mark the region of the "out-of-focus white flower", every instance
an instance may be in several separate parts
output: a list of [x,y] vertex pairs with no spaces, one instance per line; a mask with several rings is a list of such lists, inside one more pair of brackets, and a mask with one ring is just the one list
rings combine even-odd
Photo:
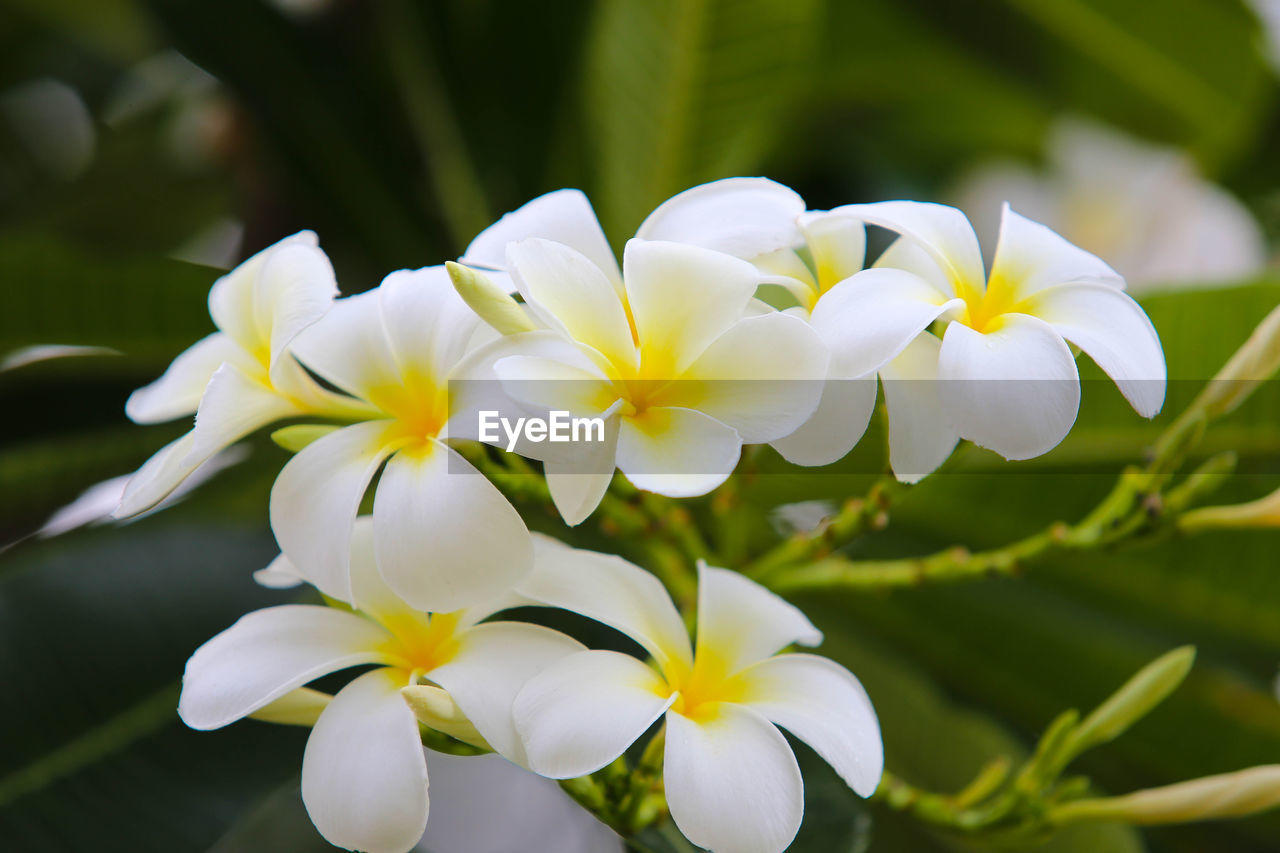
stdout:
[[1247,4],[1252,8],[1262,28],[1263,41],[1260,48],[1275,70],[1280,71],[1280,0],[1246,0]]
[[583,254],[563,244],[537,237],[507,245],[507,264],[528,309],[547,329],[508,336],[492,344],[483,355],[512,397],[531,406],[604,419],[604,440],[582,444],[583,456],[572,463],[546,459],[551,494],[566,521],[576,525],[597,506],[617,466],[638,488],[677,497],[705,494],[725,480],[737,462],[743,443],[764,443],[788,434],[805,421],[817,405],[828,356],[820,340],[802,320],[778,313],[747,315],[760,276],[752,265],[729,255],[693,245],[632,239],[624,251],[624,275],[616,279]]
[[23,82],[0,92],[0,112],[17,137],[26,147],[30,156],[53,177],[60,180],[71,180],[84,172],[92,162],[96,152],[96,132],[93,119],[81,95],[65,82],[45,77]]
[[307,445],[283,467],[269,499],[271,524],[284,553],[326,594],[345,599],[350,593],[347,563],[352,524],[373,476],[382,468],[372,508],[377,565],[389,585],[414,606],[431,611],[457,610],[490,599],[515,583],[533,564],[528,532],[518,513],[485,477],[442,441],[451,433],[450,418],[460,412],[450,401],[449,382],[477,332],[479,321],[453,289],[443,266],[392,273],[373,291],[339,300],[328,314],[297,337],[292,350],[309,369],[370,406],[364,420],[330,433]]
[[1178,149],[1152,145],[1095,123],[1070,119],[1057,122],[1047,140],[1047,167],[1042,173],[1017,163],[1000,162],[983,165],[963,180],[955,193],[959,206],[968,212],[982,240],[989,245],[998,231],[1000,206],[1005,202],[1063,235],[1066,239],[1101,258],[1123,275],[1134,292],[1181,286],[1208,286],[1233,282],[1256,273],[1265,264],[1266,248],[1262,231],[1246,207],[1225,190],[1201,177],[1193,158]]
[[[42,538],[57,536],[78,528],[108,521],[119,505],[131,475],[122,475],[95,484],[87,489],[73,501],[54,512],[34,535]],[[239,463],[249,456],[248,447],[234,447],[223,451],[202,463],[183,483],[152,509],[128,520],[136,520],[177,503],[190,492],[223,470]]]
[[[902,235],[871,268],[833,287],[815,306],[812,321],[832,347],[846,347],[845,357],[854,361],[868,352],[900,352],[890,365],[865,364],[866,370],[880,370],[889,411],[891,462],[900,479],[918,479],[941,463],[960,436],[1012,459],[1032,458],[1053,448],[1067,435],[1078,413],[1080,387],[1071,342],[1090,355],[1143,417],[1153,417],[1163,405],[1166,380],[1164,357],[1156,331],[1140,307],[1123,292],[1124,280],[1101,260],[1071,244],[1050,229],[1005,208],[989,278],[973,228],[958,209],[936,204],[895,201],[839,207],[828,213],[805,214],[810,222],[845,216],[884,227]],[[928,330],[937,323],[941,337]]]
[[665,719],[664,786],[670,813],[682,832],[694,843],[721,853],[779,853],[791,842],[803,817],[803,785],[795,757],[776,724],[808,743],[863,797],[874,792],[883,770],[883,754],[878,722],[866,693],[853,675],[827,658],[808,654],[776,654],[789,643],[818,644],[822,636],[799,610],[738,573],[700,566],[696,646],[691,644],[679,614],[655,577],[617,557],[572,549],[550,540],[539,539],[538,567],[521,591],[532,599],[580,613],[630,635],[653,657],[650,665],[618,652],[593,650],[566,656],[529,681],[517,696],[513,712],[532,770],[556,778],[577,777],[608,765],[660,718]]
[[509,713],[514,696],[527,679],[560,658],[583,649],[577,642],[548,628],[522,623],[480,621],[515,602],[504,598],[460,612],[429,615],[409,607],[382,581],[374,562],[372,523],[357,524],[351,550],[352,596],[343,599],[353,610],[309,605],[284,605],[252,612],[199,648],[186,665],[178,714],[193,729],[215,729],[251,715],[319,677],[354,666],[376,665],[338,691],[320,712],[307,743],[302,770],[302,796],[308,812],[320,833],[334,845],[377,853],[400,853],[414,847],[422,836],[428,817],[427,769],[417,721],[400,690],[425,680],[443,688],[485,741],[499,753],[520,763],[525,759]]
[[12,351],[0,358],[0,372],[15,370],[36,363],[66,358],[91,357],[109,355],[114,356],[122,354],[117,350],[106,347],[79,345],[40,344],[20,348]]
[[[623,843],[616,834],[571,800],[556,784],[494,755],[462,757],[427,750],[427,762],[431,769],[432,816],[417,850],[421,853],[501,853],[520,850],[562,853],[623,853]],[[495,803],[501,803],[500,819],[495,819]]]
[[135,473],[115,514],[125,518],[151,509],[180,485],[199,465],[223,449],[265,425],[283,418],[306,414],[342,416],[360,415],[363,405],[321,388],[293,358],[288,348],[296,334],[329,311],[337,290],[332,268],[314,233],[304,230],[256,254],[214,283],[209,295],[210,314],[218,330],[179,355],[160,378],[130,395],[125,411],[136,423],[156,423],[196,414],[195,429],[160,450]]

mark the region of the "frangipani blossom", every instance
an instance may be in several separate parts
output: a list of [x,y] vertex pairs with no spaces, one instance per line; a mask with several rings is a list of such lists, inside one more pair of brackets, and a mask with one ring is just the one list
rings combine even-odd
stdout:
[[373,505],[374,546],[378,568],[389,585],[404,599],[422,610],[453,611],[493,598],[519,580],[532,565],[532,548],[523,520],[496,488],[445,442],[457,408],[451,406],[447,385],[475,336],[480,321],[454,292],[443,266],[391,274],[373,291],[339,300],[329,313],[297,338],[293,349],[307,368],[372,407],[368,419],[337,430],[307,445],[284,466],[273,488],[270,503],[271,525],[283,552],[326,594],[345,600],[351,594],[347,563],[352,526],[370,482],[381,468]]
[[[736,177],[714,181],[683,191],[653,210],[635,234],[640,239],[688,244],[723,252],[753,263],[760,273],[759,283],[781,285],[792,293],[800,307],[788,312],[807,320],[813,305],[832,285],[862,269],[865,234],[860,222],[839,219],[803,227],[796,222],[806,208],[802,197],[782,184],[761,177]],[[489,268],[512,289],[505,252],[508,245],[535,236],[562,243],[590,258],[621,291],[623,277],[588,199],[578,190],[558,190],[535,199],[483,231],[464,252],[463,263]],[[835,357],[829,363],[828,378],[819,407],[805,423],[791,433],[768,442],[790,462],[805,465],[825,465],[842,458],[863,434],[875,405],[875,378],[853,373]],[[770,309],[762,302],[752,299],[747,305],[750,313],[767,313]],[[812,271],[796,249],[806,249],[814,266]]]
[[816,407],[828,358],[825,347],[803,321],[778,313],[747,315],[760,276],[752,265],[726,254],[690,245],[634,239],[625,246],[623,283],[613,281],[591,259],[563,244],[533,237],[507,246],[508,266],[528,309],[548,330],[512,335],[492,344],[484,356],[513,399],[534,406],[605,418],[604,440],[583,444],[577,461],[546,460],[549,485],[563,517],[574,525],[597,506],[616,466],[639,488],[676,497],[704,494],[723,482],[736,464],[743,444],[768,442],[794,431]]
[[[785,312],[809,321],[820,299],[839,283],[862,270],[865,258],[865,229],[861,221],[845,218],[807,219],[803,199],[788,187],[760,178],[731,178],[705,184],[678,194],[658,207],[643,223],[638,236],[692,243],[720,249],[752,262],[762,273],[762,283],[784,287],[797,304]],[[876,402],[875,374],[867,365],[884,363],[893,353],[882,349],[882,340],[874,337],[862,342],[854,359],[844,331],[816,323],[814,328],[832,352],[820,404],[807,421],[793,432],[769,443],[790,463],[809,466],[827,465],[844,457],[864,434]]]
[[598,650],[580,652],[561,659],[530,680],[516,697],[513,714],[532,770],[556,778],[572,778],[598,770],[619,756],[660,718],[665,720],[664,787],[672,819],[691,842],[719,853],[779,853],[791,842],[803,817],[803,783],[794,755],[777,726],[782,726],[814,748],[860,796],[869,796],[876,789],[884,766],[879,724],[867,695],[854,676],[827,658],[809,654],[776,654],[791,642],[815,646],[823,637],[799,610],[738,573],[700,566],[696,644],[692,646],[679,614],[657,578],[619,558],[575,549],[539,537],[538,568],[520,591],[529,598],[585,615],[630,635],[653,657],[649,664],[622,653]]
[[1040,172],[1018,163],[998,162],[981,166],[963,180],[955,193],[958,205],[967,211],[983,241],[996,237],[1001,206],[1005,202],[1062,234],[1066,239],[1103,259],[1123,275],[1133,293],[1168,287],[1200,287],[1232,283],[1256,274],[1266,262],[1266,245],[1262,229],[1248,209],[1225,189],[1203,178],[1193,158],[1183,150],[1151,144],[1111,128],[1079,119],[1063,119],[1053,125],[1046,143],[1047,167]]
[[303,757],[302,796],[311,819],[326,840],[341,847],[375,853],[401,853],[414,847],[422,836],[428,815],[428,771],[417,722],[400,689],[426,681],[443,689],[493,750],[521,764],[525,760],[509,714],[514,695],[527,679],[553,662],[584,647],[560,633],[532,624],[481,620],[516,601],[505,597],[459,612],[430,615],[410,608],[382,581],[374,562],[372,524],[365,519],[356,526],[351,553],[352,609],[306,605],[285,605],[251,612],[199,648],[187,663],[179,707],[182,720],[195,729],[216,729],[255,713],[317,678],[352,666],[376,665],[340,689],[318,715]]
[[195,429],[155,453],[134,475],[115,514],[119,517],[132,516],[154,507],[215,453],[271,422],[298,415],[353,416],[362,410],[357,402],[328,391],[312,380],[290,355],[289,345],[297,334],[328,311],[337,292],[333,271],[313,232],[303,231],[262,250],[216,281],[209,294],[209,311],[218,330],[179,355],[158,380],[133,392],[126,405],[126,414],[137,423],[157,423],[196,414]]
[[[897,473],[915,479],[937,466],[960,436],[1015,460],[1042,455],[1062,441],[1075,421],[1081,394],[1072,343],[1085,352],[1112,378],[1139,415],[1152,418],[1163,405],[1167,373],[1158,335],[1141,307],[1123,292],[1124,280],[1102,261],[1006,207],[989,278],[985,273],[979,244],[967,219],[956,209],[937,204],[897,201],[839,207],[827,213],[806,214],[810,222],[845,216],[894,230],[902,235],[872,269],[856,275],[832,289],[815,307],[813,322],[829,341],[844,338],[845,358],[856,360],[867,355],[867,341],[879,341],[865,367],[883,372],[890,422],[891,461]],[[872,362],[886,351],[900,353],[894,364],[910,367],[893,376]],[[940,339],[928,330],[938,324]]]

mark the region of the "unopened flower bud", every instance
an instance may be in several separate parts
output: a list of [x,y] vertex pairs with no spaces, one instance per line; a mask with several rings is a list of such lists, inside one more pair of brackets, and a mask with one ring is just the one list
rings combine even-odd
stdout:
[[491,748],[469,720],[465,716],[448,692],[438,687],[427,685],[411,685],[401,689],[401,694],[418,720],[430,728],[471,745],[490,750]]
[[1052,809],[1048,815],[1050,823],[1058,825],[1097,821],[1116,821],[1146,825],[1180,823],[1193,821],[1242,817],[1271,809],[1280,804],[1280,765],[1264,765],[1232,773],[1206,777],[1163,787],[1142,790],[1118,797],[1080,800],[1063,804]]
[[1190,511],[1183,515],[1178,522],[1179,529],[1188,533],[1214,529],[1269,528],[1280,527],[1280,489],[1266,496],[1251,502],[1233,505],[1205,507]]
[[269,703],[250,715],[251,718],[262,721],[288,725],[313,726],[321,713],[332,698],[329,694],[306,687],[300,687]]
[[456,291],[468,306],[487,323],[503,335],[509,335],[536,330],[524,308],[480,271],[454,262],[446,262],[446,267]]
[[1193,404],[1191,408],[1202,410],[1209,419],[1217,418],[1234,410],[1264,381],[1280,370],[1280,307],[1276,307],[1258,326],[1246,341],[1227,362]]

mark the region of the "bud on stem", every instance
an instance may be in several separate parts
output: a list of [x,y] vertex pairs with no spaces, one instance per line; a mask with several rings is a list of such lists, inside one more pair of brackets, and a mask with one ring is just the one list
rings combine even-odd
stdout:
[[252,719],[280,724],[306,726],[313,726],[321,713],[332,698],[329,694],[306,687],[300,687],[271,702],[249,715]]
[[1212,776],[1158,788],[1142,790],[1118,797],[1079,800],[1052,807],[1047,816],[1050,824],[1059,825],[1091,821],[1119,821],[1136,824],[1169,824],[1211,819],[1242,817],[1280,806],[1280,765],[1265,765],[1227,774]]

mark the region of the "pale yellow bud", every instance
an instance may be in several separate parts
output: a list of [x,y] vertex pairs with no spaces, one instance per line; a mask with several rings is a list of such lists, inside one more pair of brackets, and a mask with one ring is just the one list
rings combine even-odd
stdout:
[[400,689],[402,695],[417,719],[426,726],[468,744],[487,750],[492,749],[466,717],[447,691],[431,685],[412,685]]
[[1137,791],[1123,796],[1074,801],[1057,806],[1050,810],[1048,817],[1050,823],[1058,825],[1091,821],[1118,821],[1135,824],[1168,824],[1204,820],[1243,817],[1280,806],[1280,765],[1266,765],[1231,773],[1206,777],[1163,787]]
[[251,718],[262,721],[288,725],[313,726],[321,713],[332,698],[329,694],[309,688],[301,687],[290,692],[259,709],[250,715]]
[[1203,411],[1208,418],[1217,418],[1235,409],[1263,382],[1280,370],[1280,306],[1264,319],[1240,348],[1228,361],[1193,404],[1191,408]]
[[532,331],[536,328],[523,307],[501,288],[481,272],[454,262],[447,262],[446,267],[456,291],[471,309],[487,323],[503,335],[509,335]]
[[1194,533],[1212,529],[1268,528],[1280,527],[1280,489],[1262,498],[1251,502],[1234,505],[1205,507],[1187,512],[1178,521],[1179,529],[1185,532]]
[[338,429],[337,425],[319,424],[300,424],[284,427],[273,431],[270,436],[273,442],[285,450],[296,453],[314,441]]

